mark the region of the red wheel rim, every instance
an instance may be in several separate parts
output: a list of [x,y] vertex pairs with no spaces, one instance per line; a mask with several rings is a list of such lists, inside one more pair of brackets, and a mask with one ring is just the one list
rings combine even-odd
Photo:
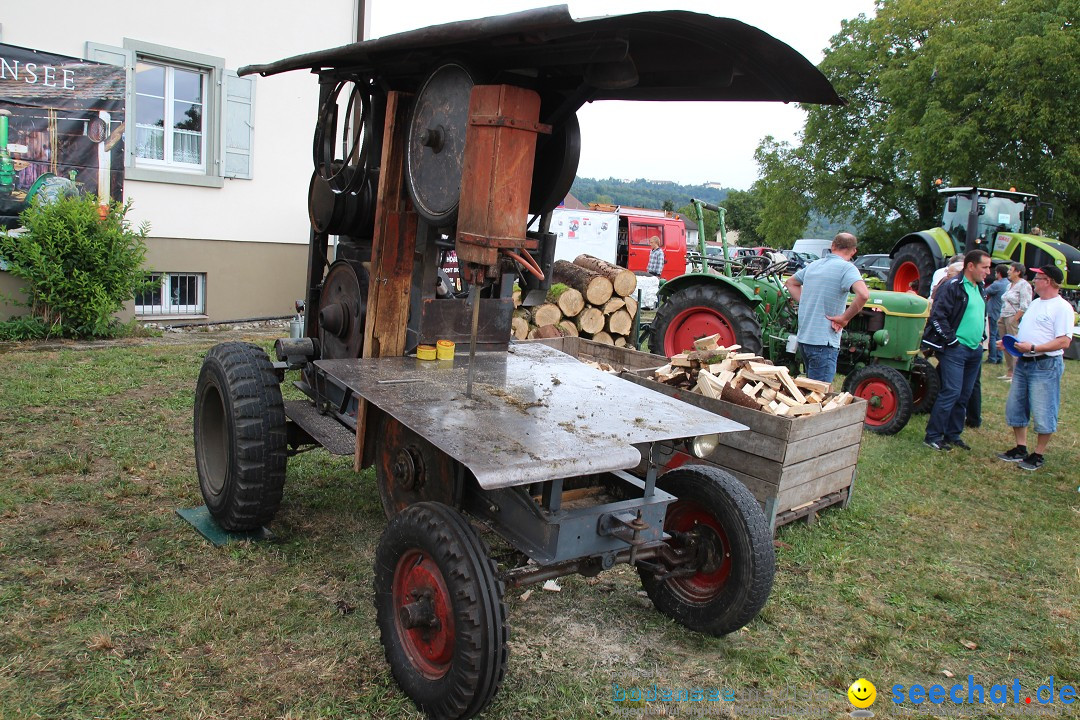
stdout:
[[[673,577],[668,580],[669,587],[687,603],[703,604],[718,596],[726,584],[731,573],[732,567],[730,544],[722,526],[714,517],[699,505],[693,502],[680,500],[669,506],[665,519],[665,530],[669,532],[688,533],[694,532],[703,533],[703,537],[716,542],[721,560],[716,568],[708,571],[702,570],[690,576]],[[679,546],[674,540],[673,545]]]
[[[454,649],[455,632],[449,593],[440,570],[430,555],[414,548],[401,556],[395,569],[392,590],[395,624],[402,647],[415,669],[422,675],[431,680],[441,678],[449,671]],[[430,610],[435,622],[431,627],[406,627],[402,619],[402,608],[415,602],[424,597],[430,604]]]
[[695,340],[715,334],[719,334],[718,345],[729,346],[736,343],[735,331],[725,318],[709,308],[699,306],[686,309],[678,314],[669,325],[664,340],[664,353],[670,356],[692,348]]
[[868,401],[868,405],[865,420],[866,424],[877,426],[887,423],[896,413],[898,404],[896,396],[891,384],[880,378],[871,378],[862,381],[857,385],[853,394]]
[[908,261],[900,264],[894,275],[893,285],[892,290],[898,292],[906,292],[909,288],[911,282],[920,280],[920,273],[917,265],[914,262]]

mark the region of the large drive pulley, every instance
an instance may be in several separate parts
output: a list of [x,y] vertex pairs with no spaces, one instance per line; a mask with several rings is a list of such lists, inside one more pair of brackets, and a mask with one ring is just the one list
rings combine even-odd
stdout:
[[349,359],[359,357],[363,346],[368,280],[367,272],[360,264],[339,260],[331,265],[324,281],[318,311],[321,357],[325,359]]
[[422,84],[416,95],[409,123],[407,147],[407,176],[410,196],[419,215],[432,225],[439,227],[451,226],[456,219],[462,178],[462,170],[470,97],[475,82],[471,73],[462,64],[448,63],[436,69]]

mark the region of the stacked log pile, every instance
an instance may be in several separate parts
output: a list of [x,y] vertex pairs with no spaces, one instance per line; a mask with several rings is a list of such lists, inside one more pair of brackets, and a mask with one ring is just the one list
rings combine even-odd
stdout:
[[746,407],[785,417],[802,417],[829,411],[850,404],[855,398],[848,392],[833,393],[830,384],[801,377],[791,378],[787,367],[775,365],[754,353],[741,353],[738,345],[724,347],[718,344],[718,334],[695,341],[695,350],[672,356],[668,364],[654,371],[654,380]]
[[512,322],[512,332],[516,339],[551,338],[563,336],[577,336],[619,347],[633,346],[630,338],[639,303],[633,296],[637,287],[637,278],[634,272],[583,253],[571,263],[563,260],[554,262],[553,283],[544,303],[530,308],[521,307],[521,292],[514,293],[515,310]]

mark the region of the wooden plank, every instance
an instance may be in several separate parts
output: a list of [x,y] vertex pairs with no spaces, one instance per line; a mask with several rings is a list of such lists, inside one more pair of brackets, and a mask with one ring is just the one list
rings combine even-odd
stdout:
[[815,436],[848,425],[863,422],[867,405],[866,400],[856,397],[854,402],[850,405],[817,415],[811,418],[802,418],[794,422],[787,439],[791,442]]
[[778,507],[780,511],[794,508],[801,504],[814,501],[824,496],[849,487],[853,480],[855,472],[855,465],[848,465],[840,468],[823,476],[818,477],[801,484],[782,488],[778,494]]
[[854,467],[857,463],[859,452],[859,445],[848,446],[805,461],[786,466],[777,479],[777,483],[782,491],[790,487],[802,484],[829,474],[846,467]]
[[[822,448],[837,449],[860,444],[862,439],[863,428],[861,423],[855,423],[805,439],[786,443],[786,453],[780,458],[785,464],[794,464],[820,455]],[[811,422],[813,418],[804,418],[799,422]]]
[[[362,357],[386,357],[404,354],[414,253],[418,218],[412,208],[405,185],[404,170],[411,95],[395,92],[388,93],[384,129],[384,137],[377,195],[376,213]],[[368,404],[361,398],[358,409],[354,467],[359,472],[362,461]]]

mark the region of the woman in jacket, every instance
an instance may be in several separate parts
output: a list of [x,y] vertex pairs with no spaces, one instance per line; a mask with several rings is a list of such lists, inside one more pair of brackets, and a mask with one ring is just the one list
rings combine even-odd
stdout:
[[[1010,284],[1001,297],[1002,307],[1001,314],[998,320],[998,338],[1003,337],[1007,334],[1013,335],[1017,333],[1020,321],[1031,302],[1033,297],[1033,291],[1031,286],[1024,277],[1026,269],[1022,263],[1012,262],[1009,267],[1007,278]],[[1011,382],[1016,361],[1015,357],[1009,353],[1005,353],[1006,374],[998,378]]]

